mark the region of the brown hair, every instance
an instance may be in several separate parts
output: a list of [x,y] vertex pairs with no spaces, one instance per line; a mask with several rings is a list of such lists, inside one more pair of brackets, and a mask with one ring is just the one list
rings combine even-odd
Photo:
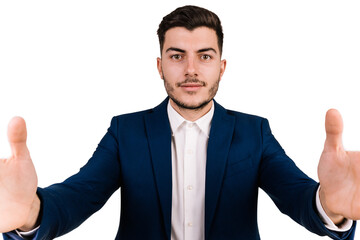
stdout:
[[222,53],[223,41],[223,32],[220,20],[218,16],[214,13],[204,8],[193,6],[188,5],[188,6],[179,7],[169,14],[164,17],[162,21],[159,25],[157,32],[159,38],[160,48],[161,53],[162,51],[165,39],[165,33],[170,29],[176,27],[184,27],[190,31],[194,30],[195,28],[202,27],[207,27],[216,31],[218,43],[220,54]]

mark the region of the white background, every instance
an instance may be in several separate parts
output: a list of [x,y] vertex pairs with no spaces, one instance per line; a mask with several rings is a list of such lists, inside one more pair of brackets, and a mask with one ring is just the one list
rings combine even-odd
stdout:
[[[7,124],[13,116],[20,115],[26,119],[28,128],[28,144],[39,177],[39,185],[43,187],[63,180],[76,172],[89,159],[109,125],[112,116],[154,107],[167,96],[156,69],[156,57],[160,56],[156,31],[162,17],[179,6],[193,4],[208,8],[218,14],[222,21],[225,35],[223,56],[228,63],[216,100],[227,108],[263,116],[269,119],[274,134],[288,154],[305,173],[317,180],[317,165],[324,141],[324,118],[327,108],[337,108],[342,112],[345,124],[344,142],[347,149],[360,149],[359,137],[360,133],[359,87],[360,73],[360,3],[356,1],[321,1],[313,0],[291,1],[208,1],[93,1],[65,0],[61,1],[0,1],[0,156],[5,157],[10,154],[6,136]],[[324,239],[311,234],[278,211],[267,195],[260,191],[258,215],[261,239]],[[119,192],[116,192],[101,211],[95,214],[80,227],[59,239],[114,239],[119,223],[120,201]]]

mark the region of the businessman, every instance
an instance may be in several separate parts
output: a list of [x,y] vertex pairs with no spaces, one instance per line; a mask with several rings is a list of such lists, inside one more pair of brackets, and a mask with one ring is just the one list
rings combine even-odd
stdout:
[[121,188],[121,212],[120,223],[116,239],[260,239],[257,224],[257,199],[259,187],[268,193],[279,209],[297,222],[318,235],[326,235],[334,239],[354,239],[356,220],[360,218],[360,170],[357,165],[360,160],[360,152],[347,152],[343,149],[341,137],[343,127],[340,114],[335,110],[328,110],[325,123],[327,136],[318,167],[319,184],[306,176],[287,156],[272,134],[267,119],[225,109],[214,100],[221,79],[226,67],[226,60],[221,59],[223,36],[220,20],[215,14],[205,9],[193,6],[186,6],[177,9],[163,18],[158,30],[161,55],[157,60],[157,67],[168,96],[162,103],[153,109],[114,117],[109,128],[90,160],[79,172],[62,183],[45,188],[38,188],[36,173],[26,146],[26,127],[23,118],[15,118],[9,123],[8,136],[12,151],[12,157],[0,160],[0,232],[5,232],[4,239],[52,239],[71,231],[102,207],[114,191]]

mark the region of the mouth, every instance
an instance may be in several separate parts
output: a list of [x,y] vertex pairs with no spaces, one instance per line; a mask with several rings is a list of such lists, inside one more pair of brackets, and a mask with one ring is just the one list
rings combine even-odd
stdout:
[[200,88],[205,86],[205,83],[204,83],[200,81],[186,81],[184,82],[180,84],[179,83],[179,87],[182,87],[180,88],[186,91],[196,91],[200,89]]
[[203,85],[199,83],[183,83],[185,84],[181,84],[180,87],[185,90],[189,91],[193,91],[198,89],[202,87],[203,87]]

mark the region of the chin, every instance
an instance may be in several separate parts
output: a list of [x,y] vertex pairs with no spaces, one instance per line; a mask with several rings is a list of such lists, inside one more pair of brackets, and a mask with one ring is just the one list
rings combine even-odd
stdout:
[[192,110],[196,110],[201,109],[208,105],[208,103],[212,101],[212,99],[209,100],[209,99],[196,100],[190,101],[187,99],[182,100],[182,99],[171,98],[176,105],[180,108]]

